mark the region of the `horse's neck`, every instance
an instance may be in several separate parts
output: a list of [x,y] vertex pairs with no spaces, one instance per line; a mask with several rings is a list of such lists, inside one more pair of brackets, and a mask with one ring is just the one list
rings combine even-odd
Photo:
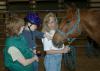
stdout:
[[82,12],[81,13],[81,23],[80,24],[83,29],[82,30],[84,31],[93,39],[98,43],[100,43],[100,35],[99,37],[100,31],[99,32],[100,25],[100,19],[99,21],[100,17],[100,13],[99,12],[89,11],[88,12],[84,11]]

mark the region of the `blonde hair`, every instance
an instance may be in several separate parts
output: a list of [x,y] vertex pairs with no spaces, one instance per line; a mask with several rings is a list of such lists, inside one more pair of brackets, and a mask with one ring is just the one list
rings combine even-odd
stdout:
[[6,24],[6,31],[9,36],[19,35],[17,34],[19,33],[21,26],[25,25],[24,24],[24,20],[20,18],[11,18],[7,21],[9,22]]
[[42,29],[43,27],[42,32],[47,32],[45,31],[49,32],[50,30],[50,28],[48,26],[49,20],[50,22],[50,17],[54,17],[56,24],[55,30],[56,29],[58,29],[58,22],[57,18],[55,14],[50,12],[51,13],[49,13],[44,17],[43,24]]

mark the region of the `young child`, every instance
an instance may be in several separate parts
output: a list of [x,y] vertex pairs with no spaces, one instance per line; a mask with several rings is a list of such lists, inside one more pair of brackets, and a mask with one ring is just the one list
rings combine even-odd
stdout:
[[33,71],[32,63],[35,61],[38,61],[38,58],[37,57],[33,55],[33,53],[29,48],[27,44],[27,42],[21,34],[23,30],[24,26],[23,28],[24,22],[24,20],[20,19],[15,18],[17,19],[12,18],[14,19],[10,19],[8,24],[7,25],[6,30],[7,28],[7,32],[9,36],[7,37],[5,46],[4,51],[4,62],[6,67],[11,71]]
[[[31,50],[35,53],[36,53],[36,46],[37,48],[36,43],[36,38],[40,38],[40,39],[45,37],[49,37],[49,35],[47,34],[45,34],[41,32],[37,31],[37,28],[41,25],[41,21],[37,13],[31,13],[33,12],[29,13],[28,13],[25,18],[25,29],[23,31],[23,35],[26,39],[28,42],[28,44]],[[38,62],[35,62],[33,63],[34,71],[38,71]]]
[[[61,71],[61,67],[62,53],[66,53],[70,50],[68,49],[70,48],[64,47],[64,44],[62,48],[58,48],[54,46],[51,39],[47,39],[46,37],[42,39],[43,44],[44,48],[44,51],[46,51],[46,54],[44,62],[46,71]],[[43,27],[42,31],[44,32],[48,32],[53,38],[53,36],[55,32],[56,29],[57,31],[58,27],[58,26],[57,22],[58,24],[56,16],[52,13],[48,13],[45,17],[44,20],[43,25],[42,29]]]

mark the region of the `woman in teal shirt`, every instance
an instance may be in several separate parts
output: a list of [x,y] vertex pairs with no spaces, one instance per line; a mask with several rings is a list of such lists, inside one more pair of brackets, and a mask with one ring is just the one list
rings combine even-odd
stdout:
[[7,23],[7,27],[6,28],[9,36],[7,37],[4,50],[4,62],[6,67],[11,71],[33,71],[32,64],[34,61],[38,61],[38,58],[37,57],[33,55],[33,51],[31,51],[28,47],[27,43],[23,36],[21,34],[23,30],[24,26],[23,28],[24,22],[22,19],[16,19],[12,18],[14,19],[10,19],[8,25]]

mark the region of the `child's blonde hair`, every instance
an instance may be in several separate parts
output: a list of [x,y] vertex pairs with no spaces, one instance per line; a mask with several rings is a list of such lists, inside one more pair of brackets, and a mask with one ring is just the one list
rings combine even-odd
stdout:
[[50,12],[51,13],[49,13],[44,17],[43,24],[42,29],[43,27],[42,31],[45,32],[49,32],[50,30],[50,28],[48,26],[49,20],[50,22],[50,17],[54,17],[56,24],[55,30],[56,29],[58,29],[58,22],[57,18],[55,14]]
[[11,36],[18,35],[19,32],[21,27],[24,26],[24,20],[19,18],[10,18],[8,21],[7,25],[6,23],[6,29],[7,35]]

